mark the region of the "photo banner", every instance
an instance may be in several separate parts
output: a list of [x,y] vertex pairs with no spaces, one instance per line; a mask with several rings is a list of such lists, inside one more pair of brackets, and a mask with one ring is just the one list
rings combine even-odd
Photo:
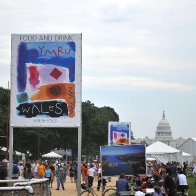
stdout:
[[11,52],[12,56],[11,61],[11,114],[10,125],[14,127],[76,127],[80,126],[81,118],[81,74],[82,66],[81,61],[82,34],[12,34],[11,39]]
[[114,145],[112,146],[101,146],[100,148],[100,152],[102,168],[102,176],[119,176],[122,172],[126,175],[135,175],[133,176],[140,175],[146,175],[146,150],[145,145]]
[[129,122],[109,122],[108,125],[108,145],[126,145],[130,144],[131,130],[131,123]]

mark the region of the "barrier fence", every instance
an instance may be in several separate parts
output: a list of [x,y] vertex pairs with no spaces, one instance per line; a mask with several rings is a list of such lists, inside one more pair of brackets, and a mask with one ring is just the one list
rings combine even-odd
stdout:
[[30,180],[0,180],[0,183],[7,183],[7,186],[3,187],[0,187],[0,196],[28,196],[32,195],[41,196],[51,196],[51,193],[48,179],[34,179]]

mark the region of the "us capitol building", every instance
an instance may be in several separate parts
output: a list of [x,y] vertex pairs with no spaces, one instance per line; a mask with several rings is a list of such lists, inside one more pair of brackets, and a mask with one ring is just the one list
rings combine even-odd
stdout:
[[147,135],[144,139],[140,139],[140,140],[148,145],[149,145],[157,141],[163,142],[164,143],[175,148],[178,148],[187,140],[181,137],[180,137],[177,139],[173,139],[172,132],[169,122],[168,122],[165,117],[165,113],[163,110],[162,118],[159,122],[155,133],[155,138],[153,139],[147,137]]

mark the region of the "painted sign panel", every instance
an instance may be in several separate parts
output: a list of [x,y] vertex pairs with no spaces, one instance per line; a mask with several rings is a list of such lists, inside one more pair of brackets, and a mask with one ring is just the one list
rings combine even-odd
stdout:
[[108,145],[126,145],[130,144],[130,137],[131,127],[131,123],[129,122],[109,122],[108,127]]
[[81,38],[82,40],[81,34],[13,34],[12,37],[11,90],[11,126],[18,127],[77,127],[80,125],[81,107]]
[[100,149],[101,160],[102,168],[102,175],[105,176],[114,176],[118,175],[119,176],[122,172],[126,175],[137,175],[141,174],[142,175],[146,174],[146,166],[145,153],[146,155],[145,145],[115,145],[111,146],[101,146]]

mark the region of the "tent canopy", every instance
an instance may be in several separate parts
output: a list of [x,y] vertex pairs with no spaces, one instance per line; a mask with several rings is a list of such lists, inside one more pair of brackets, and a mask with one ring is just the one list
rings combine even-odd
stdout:
[[150,145],[146,148],[146,153],[149,154],[158,154],[173,153],[177,153],[181,151],[179,150],[167,145],[168,144],[163,143],[159,141],[156,142]]
[[42,157],[49,158],[62,158],[62,156],[54,152],[52,152],[42,155]]
[[[14,150],[13,152],[18,156],[25,156],[25,154],[21,152],[17,151]],[[7,151],[7,148],[5,147],[0,147],[0,151],[1,150],[5,152]],[[8,151],[9,153],[9,150]]]
[[190,138],[186,140],[178,149],[183,151],[184,152],[191,154],[191,155],[195,160],[196,158],[196,138]]
[[182,153],[184,157],[191,156],[191,154],[184,152],[182,152]]
[[182,164],[183,159],[182,154],[183,153],[179,150],[169,146],[166,144],[159,141],[156,142],[152,144],[147,147],[146,148],[146,157],[149,157],[154,158],[159,162],[161,162],[165,164],[168,162],[174,161],[179,162]]
[[189,163],[193,160],[193,156],[192,158],[191,154],[184,152],[182,152],[183,158],[183,162],[184,162],[188,161]]

